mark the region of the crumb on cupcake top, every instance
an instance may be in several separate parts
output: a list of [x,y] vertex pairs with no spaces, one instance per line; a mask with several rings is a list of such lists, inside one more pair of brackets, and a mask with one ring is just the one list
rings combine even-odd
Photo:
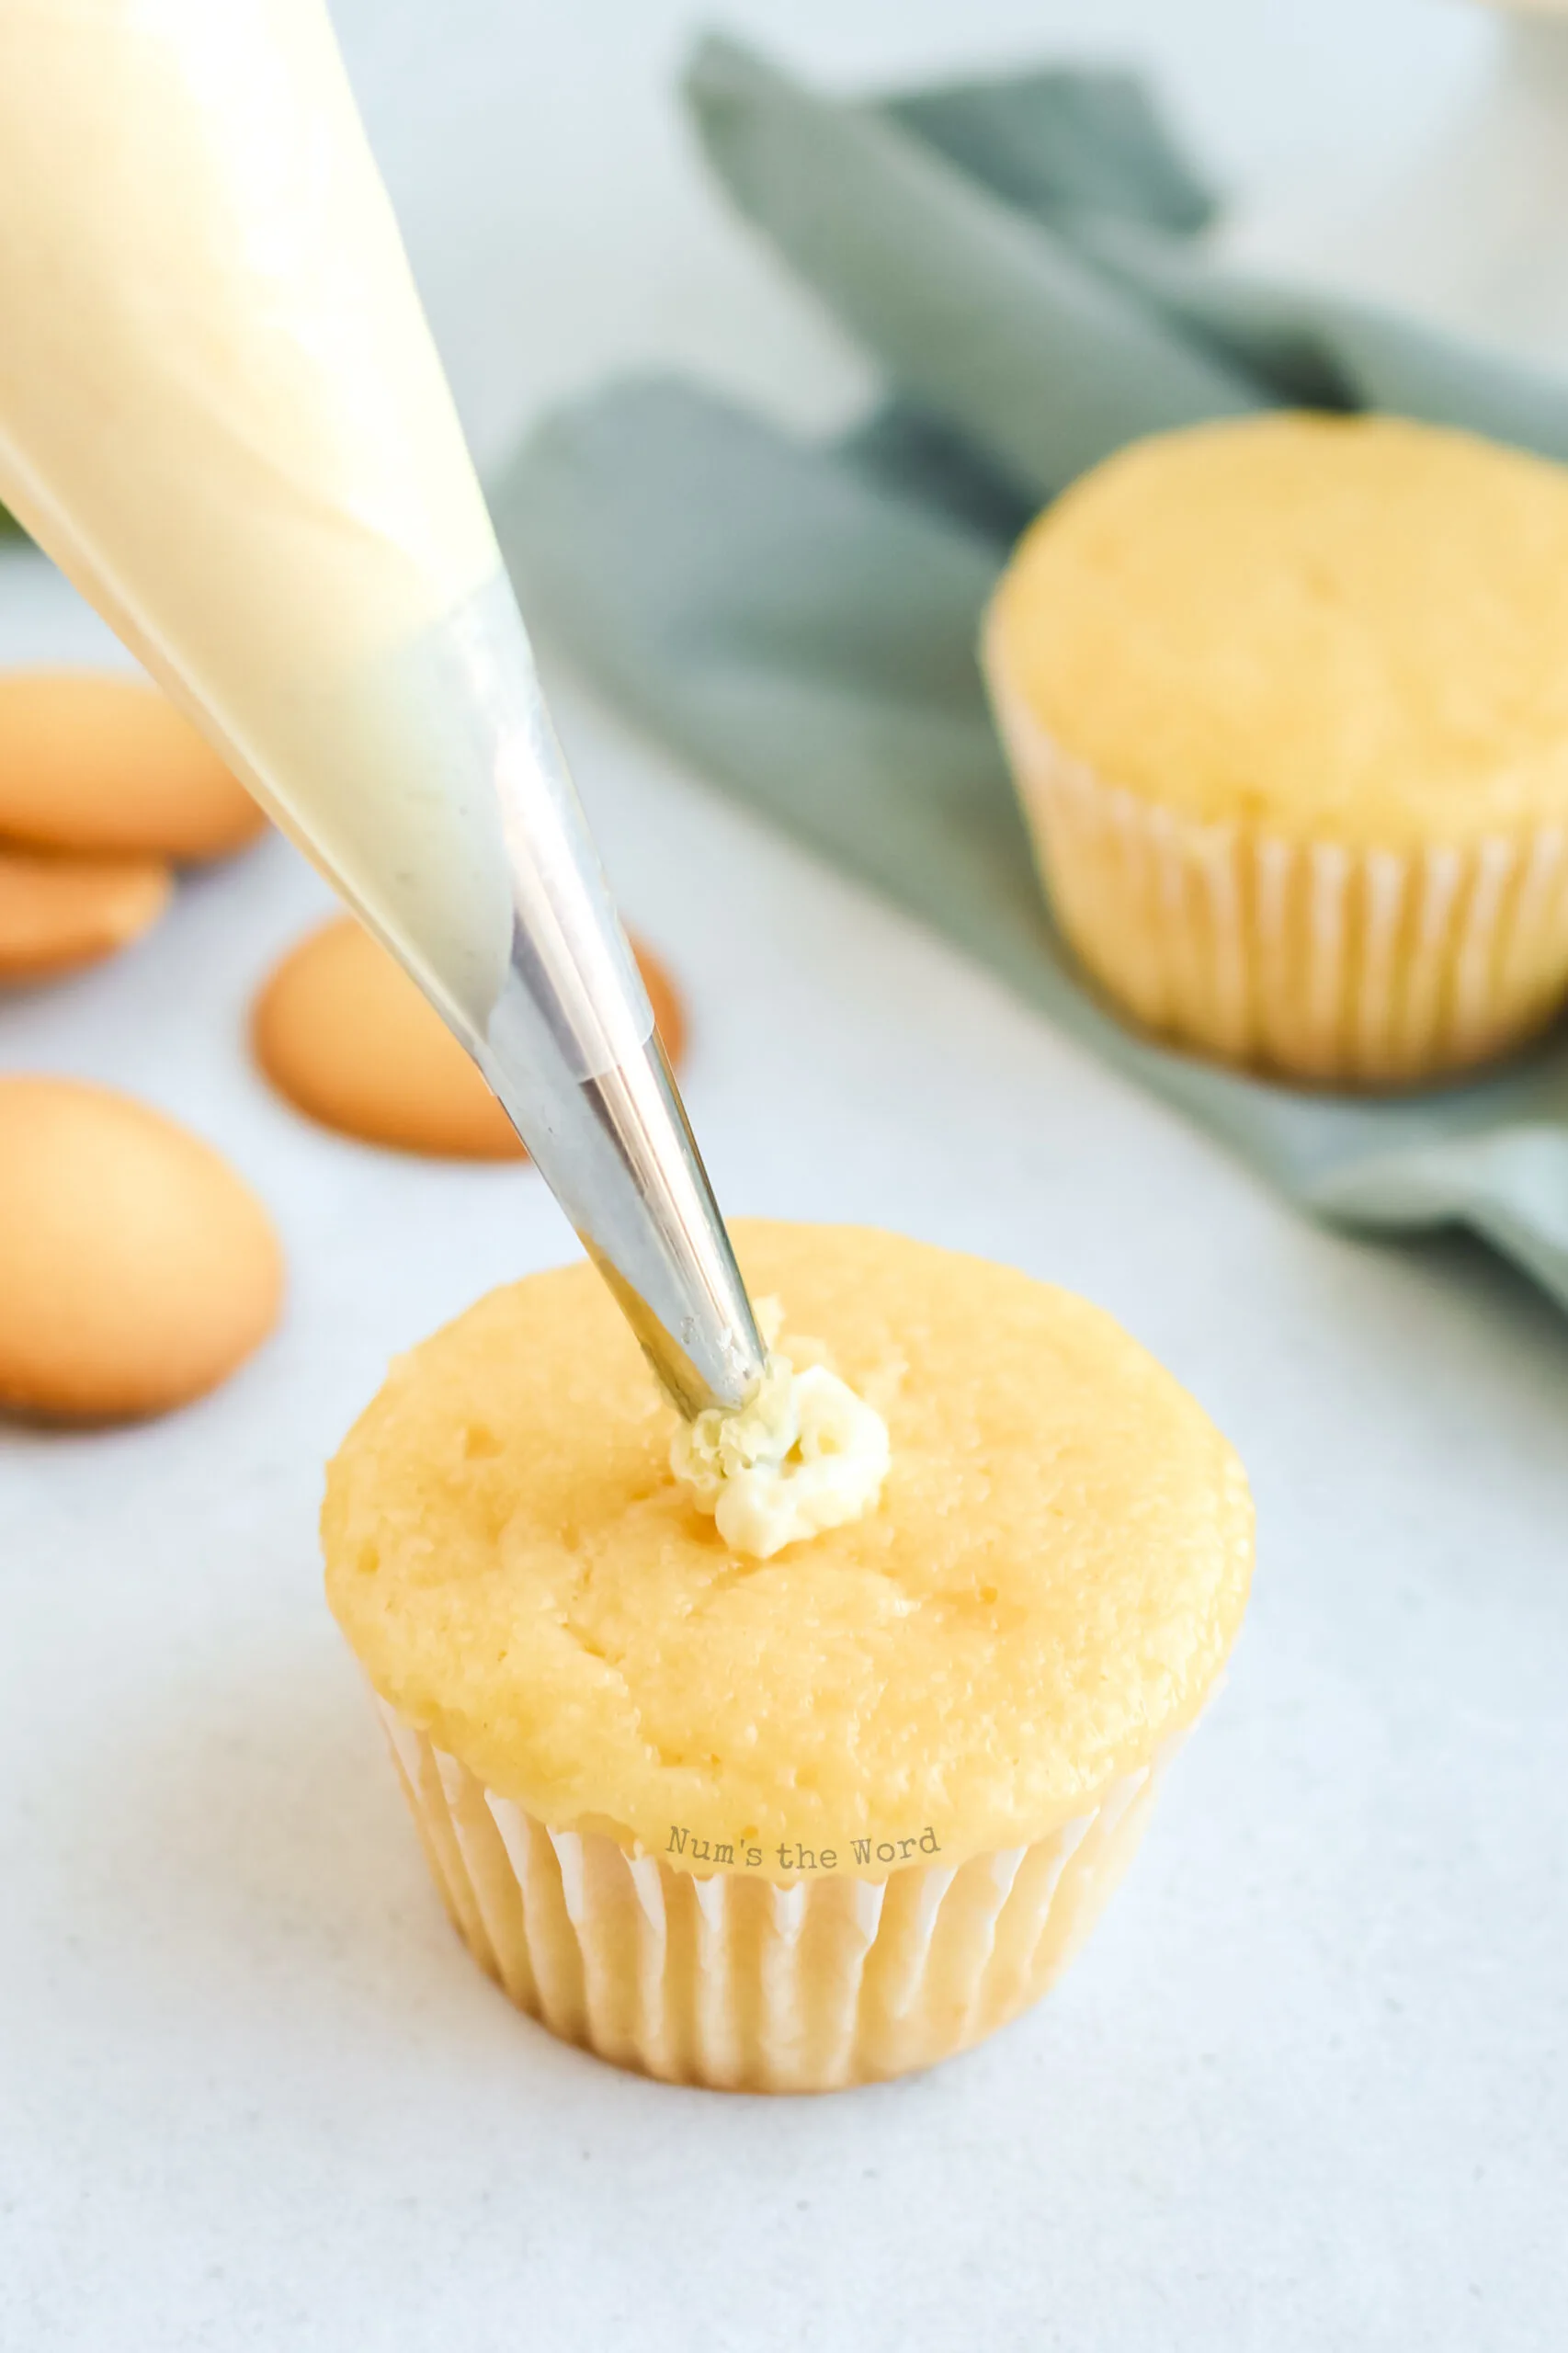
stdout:
[[782,1840],[842,1850],[857,1836],[932,1837],[947,1859],[1043,1836],[1193,1718],[1230,1646],[1244,1608],[1251,1564],[1251,1504],[1234,1455],[1191,1397],[1100,1310],[1013,1270],[869,1230],[740,1222],[735,1238],[751,1287],[783,1302],[787,1352],[834,1368],[887,1418],[892,1452],[879,1508],[762,1560],[733,1552],[670,1470],[672,1420],[616,1307],[585,1262],[496,1290],[398,1363],[331,1465],[323,1522],[330,1602],[378,1692],[494,1790],[559,1827],[600,1828],[667,1855],[673,1828],[709,1843]]
[[1568,820],[1568,468],[1469,436],[1388,417],[1278,414],[1160,435],[1122,450],[1074,484],[1025,535],[995,596],[986,628],[986,663],[994,688],[1103,780],[1199,821],[1245,820],[1279,834],[1407,847]]

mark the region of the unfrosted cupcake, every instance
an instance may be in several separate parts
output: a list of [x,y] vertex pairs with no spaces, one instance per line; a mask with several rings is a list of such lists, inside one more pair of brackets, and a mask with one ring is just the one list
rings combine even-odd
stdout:
[[470,1949],[527,2012],[607,2058],[671,2080],[755,2090],[821,2090],[922,2067],[978,2040],[1040,1995],[1078,1947],[1137,1843],[1163,1766],[1204,1704],[1238,1629],[1251,1571],[1251,1504],[1232,1450],[1185,1391],[1099,1310],[1010,1270],[871,1231],[742,1223],[735,1235],[754,1294],[781,1302],[785,1359],[840,1373],[889,1432],[871,1510],[759,1558],[728,1538],[671,1471],[673,1419],[598,1277],[584,1263],[497,1290],[399,1363],[332,1463],[323,1524],[330,1603],[372,1684],[436,1881]]
[[983,634],[983,663],[1051,896],[1063,928],[1092,975],[1148,1028],[1222,1057],[1327,1083],[1415,1083],[1504,1051],[1549,1022],[1568,995],[1568,469],[1469,437],[1388,418],[1280,415],[1187,430],[1133,445],[1085,477],[1026,534],[995,595]]

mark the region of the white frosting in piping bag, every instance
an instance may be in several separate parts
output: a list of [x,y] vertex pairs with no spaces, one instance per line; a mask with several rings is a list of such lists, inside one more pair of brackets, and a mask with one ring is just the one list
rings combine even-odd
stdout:
[[528,656],[483,499],[321,0],[6,0],[0,11],[0,494],[281,822],[329,869],[443,1003],[481,1030],[506,971],[513,919],[489,753],[475,738],[475,668]]

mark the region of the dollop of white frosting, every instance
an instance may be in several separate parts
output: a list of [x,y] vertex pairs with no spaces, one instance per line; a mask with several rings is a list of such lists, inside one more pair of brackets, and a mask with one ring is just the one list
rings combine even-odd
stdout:
[[881,1415],[835,1373],[819,1364],[796,1371],[790,1358],[772,1350],[782,1318],[776,1302],[757,1302],[758,1319],[769,1348],[763,1381],[753,1397],[736,1412],[710,1409],[676,1430],[670,1448],[671,1467],[699,1509],[713,1516],[720,1535],[736,1551],[764,1560],[795,1542],[858,1519],[876,1507],[890,1463],[890,1434]]

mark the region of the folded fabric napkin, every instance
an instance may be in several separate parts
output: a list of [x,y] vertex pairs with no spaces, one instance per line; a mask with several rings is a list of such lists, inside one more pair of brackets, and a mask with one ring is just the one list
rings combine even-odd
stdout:
[[1239,280],[1205,257],[1215,200],[1135,79],[1118,73],[1052,70],[850,104],[813,94],[732,41],[710,40],[696,52],[685,88],[707,154],[733,199],[881,365],[889,404],[845,439],[811,446],[698,389],[665,381],[622,382],[548,419],[490,486],[503,545],[528,607],[623,707],[714,779],[956,940],[1083,1042],[1221,1136],[1306,1212],[1366,1230],[1468,1224],[1568,1306],[1568,1035],[1471,1084],[1392,1100],[1316,1096],[1216,1068],[1140,1038],[1098,1002],[1051,928],[975,665],[979,617],[1014,538],[1051,494],[1129,438],[1269,405],[1381,408],[1483,432],[1568,460],[1568,386],[1350,300]]

